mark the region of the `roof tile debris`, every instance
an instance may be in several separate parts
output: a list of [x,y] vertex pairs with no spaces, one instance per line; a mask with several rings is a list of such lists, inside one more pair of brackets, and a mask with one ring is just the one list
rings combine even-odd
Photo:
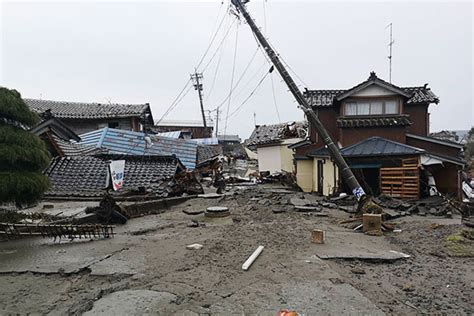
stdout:
[[199,165],[206,161],[216,157],[220,155],[223,155],[223,149],[221,145],[199,145],[197,149],[197,165]]
[[276,124],[268,125],[264,125],[256,126],[250,138],[246,142],[247,147],[254,147],[260,145],[275,143],[281,142],[282,140],[292,138],[305,138],[307,131],[307,122],[293,122]]
[[165,156],[133,156],[102,155],[98,156],[92,156],[60,157],[53,159],[44,173],[48,176],[52,187],[45,194],[45,196],[66,197],[93,197],[102,196],[105,192],[107,174],[108,162],[113,159],[122,159],[126,160],[125,164],[124,181],[124,187],[118,191],[113,193],[120,195],[132,190],[143,187],[158,195],[164,194],[162,187],[163,182],[173,177],[179,169],[179,162],[175,157]]
[[[80,144],[93,146],[99,148],[107,149],[110,154],[135,155],[176,155],[186,168],[194,169],[196,163],[197,143],[191,140],[169,138],[152,135],[147,135],[142,132],[136,132],[110,128],[105,128],[90,132],[80,135],[82,140]],[[145,139],[149,136],[150,143]]]
[[108,152],[106,149],[98,148],[94,147],[96,146],[85,145],[69,141],[64,140],[54,134],[51,135],[53,140],[60,149],[64,156],[88,156],[100,154],[105,154]]
[[427,85],[414,87],[399,87],[385,81],[377,77],[375,73],[371,73],[369,79],[349,89],[345,90],[306,90],[304,94],[310,105],[314,107],[328,107],[333,106],[335,99],[347,93],[372,84],[376,84],[393,89],[395,91],[399,90],[400,93],[404,93],[409,96],[406,104],[431,103],[438,103],[439,99],[431,90]]
[[151,110],[150,109],[149,104],[111,104],[89,103],[77,102],[57,101],[33,99],[24,99],[24,102],[35,112],[40,114],[50,110],[55,117],[65,119],[93,119],[116,118],[123,118],[140,116]]
[[337,119],[337,126],[342,128],[363,127],[371,127],[394,126],[408,126],[412,124],[407,115],[398,115],[396,116],[384,116],[376,117],[378,116],[364,117],[341,117]]

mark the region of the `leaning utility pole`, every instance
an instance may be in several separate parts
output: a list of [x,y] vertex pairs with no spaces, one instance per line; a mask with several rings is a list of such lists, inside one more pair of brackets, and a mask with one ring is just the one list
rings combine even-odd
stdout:
[[203,77],[202,73],[197,73],[197,71],[196,70],[194,74],[191,74],[191,79],[192,79],[194,83],[194,87],[198,92],[200,103],[201,110],[204,127],[207,127],[204,108],[203,104],[202,91],[202,83],[200,83],[200,79],[204,78]]
[[[315,113],[280,60],[278,56],[263,35],[247,11],[241,0],[231,0],[232,3],[245,19],[259,42],[286,84],[305,114],[312,127],[315,128],[318,133],[324,141],[331,156],[334,160],[340,171],[343,179],[359,202],[359,208],[366,205],[367,200],[368,202],[367,196],[355,177],[352,171],[342,156],[338,148],[335,144]],[[243,0],[244,4],[250,0]]]

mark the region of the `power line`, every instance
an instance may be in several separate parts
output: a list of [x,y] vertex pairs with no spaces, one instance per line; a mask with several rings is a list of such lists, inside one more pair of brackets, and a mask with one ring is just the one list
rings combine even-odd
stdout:
[[226,33],[222,40],[218,46],[215,53],[214,53],[212,58],[211,56],[211,61],[218,50],[219,51],[219,55],[212,82],[211,86],[205,100],[207,101],[213,91],[214,86],[216,81],[217,76],[221,61],[222,57],[222,53],[224,50],[228,32],[226,32]]
[[224,135],[226,134],[228,118],[230,106],[231,99],[232,97],[233,85],[235,70],[237,54],[238,40],[238,36],[239,26],[237,23],[235,40],[234,49],[234,53],[232,70],[231,79],[230,90],[229,95],[227,108],[226,115],[224,130]]
[[212,37],[210,42],[197,66],[194,68],[198,69],[200,65],[201,65],[210,49],[215,39],[221,28],[224,21],[227,16],[227,14],[224,14],[221,20],[217,29]]
[[207,68],[215,57],[215,56],[223,44],[226,38],[235,22],[235,20],[233,20],[230,24],[223,38],[219,44],[215,51],[208,62],[204,67],[202,70],[203,74]]
[[267,77],[267,76],[273,72],[274,68],[272,65],[268,72],[266,72],[264,76],[261,79],[256,86],[242,103],[231,113],[230,117],[231,117],[238,113],[238,112],[243,106],[254,94],[264,81]]
[[[159,124],[176,106],[184,97],[190,90],[188,87],[191,81],[191,79],[188,79],[188,80],[178,95],[173,101],[171,104],[162,116],[158,121],[157,124]],[[221,28],[224,21],[228,14],[224,14],[218,26],[211,39],[209,44],[204,53],[198,64],[195,68],[196,70],[201,65],[208,53],[215,39]],[[220,6],[218,14],[216,20],[217,22],[220,12],[222,6]],[[206,66],[207,68],[208,64],[209,66],[210,60]],[[211,60],[211,62],[213,58],[212,56]],[[185,93],[185,91],[188,88],[188,89]],[[186,93],[183,95],[181,94]],[[234,23],[233,21],[232,24]]]
[[271,81],[271,85],[272,89],[274,103],[277,116],[279,123],[281,123],[281,120],[278,108],[275,92],[274,84],[273,75],[270,76]]
[[[236,83],[232,88],[228,95],[226,97],[214,110],[223,106],[228,100],[233,92],[239,85],[244,76],[248,70],[250,66],[255,58],[258,51],[258,48],[254,53],[244,69],[244,70],[240,76]],[[240,95],[240,93],[236,95]]]

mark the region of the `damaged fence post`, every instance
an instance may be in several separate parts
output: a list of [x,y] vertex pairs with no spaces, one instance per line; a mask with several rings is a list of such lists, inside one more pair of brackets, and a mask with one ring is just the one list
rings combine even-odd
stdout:
[[260,245],[254,252],[244,263],[241,268],[246,272],[256,259],[261,253],[265,247]]

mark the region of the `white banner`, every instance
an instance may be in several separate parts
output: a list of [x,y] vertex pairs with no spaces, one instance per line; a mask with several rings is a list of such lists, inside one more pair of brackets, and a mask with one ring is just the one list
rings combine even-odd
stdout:
[[125,160],[117,160],[115,161],[111,161],[110,165],[109,165],[112,184],[114,191],[118,191],[123,185],[124,179],[124,174]]

